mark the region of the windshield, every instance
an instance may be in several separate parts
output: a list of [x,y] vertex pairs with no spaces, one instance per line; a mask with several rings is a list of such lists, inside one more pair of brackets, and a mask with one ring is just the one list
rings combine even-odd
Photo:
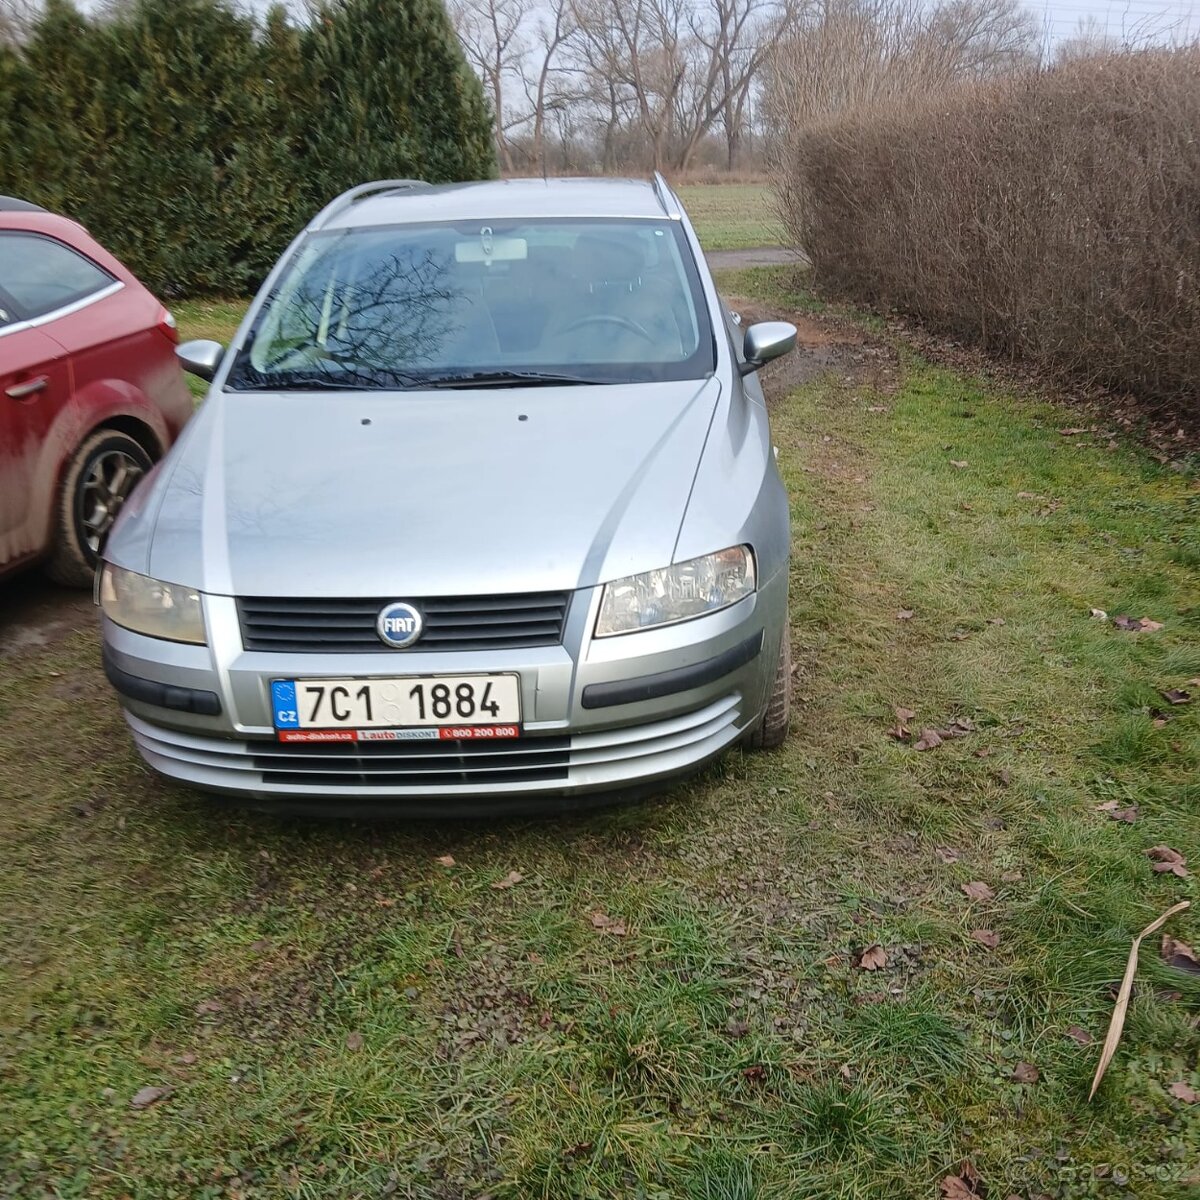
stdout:
[[235,389],[310,387],[370,389],[432,386],[522,386],[539,383],[618,383],[702,378],[714,369],[713,338],[695,264],[678,222],[646,220],[562,220],[391,226],[316,234],[304,242],[259,314],[227,382]]

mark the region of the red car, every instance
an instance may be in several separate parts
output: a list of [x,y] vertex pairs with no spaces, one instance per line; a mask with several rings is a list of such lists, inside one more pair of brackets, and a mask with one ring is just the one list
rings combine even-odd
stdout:
[[97,555],[111,525],[136,483],[169,448],[192,412],[192,402],[175,353],[177,335],[172,315],[133,275],[74,222],[20,201],[0,197],[0,574],[42,560],[53,579],[71,585],[90,586]]

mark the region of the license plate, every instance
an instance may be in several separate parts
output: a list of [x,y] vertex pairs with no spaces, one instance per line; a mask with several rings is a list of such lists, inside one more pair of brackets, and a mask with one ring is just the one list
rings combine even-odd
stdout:
[[346,741],[508,738],[520,735],[520,703],[519,676],[513,674],[441,676],[365,679],[274,680],[271,685],[273,720],[279,739],[285,741]]

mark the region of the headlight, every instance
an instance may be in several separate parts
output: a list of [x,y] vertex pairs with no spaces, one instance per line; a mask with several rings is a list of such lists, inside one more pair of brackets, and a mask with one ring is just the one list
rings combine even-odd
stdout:
[[106,616],[120,626],[144,635],[183,643],[206,644],[206,638],[199,593],[193,589],[156,580],[121,568],[106,564],[103,568],[100,583],[100,605]]
[[604,637],[677,622],[722,609],[753,593],[756,585],[754,556],[749,547],[738,546],[661,569],[613,581],[605,585],[595,636]]

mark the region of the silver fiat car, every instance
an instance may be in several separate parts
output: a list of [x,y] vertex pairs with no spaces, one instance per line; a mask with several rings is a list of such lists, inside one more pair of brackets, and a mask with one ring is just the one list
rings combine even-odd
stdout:
[[159,772],[189,785],[293,810],[441,815],[563,808],[659,786],[703,765],[734,743],[773,746],[786,736],[789,703],[788,500],[776,468],[757,368],[794,346],[795,328],[775,322],[742,327],[718,296],[694,231],[672,190],[655,180],[517,180],[444,186],[386,180],[351,189],[320,213],[281,257],[229,347],[194,341],[178,348],[185,367],[212,382],[206,400],[176,446],[127,504],[105,547],[96,589],[103,614],[103,661],[142,756]]

